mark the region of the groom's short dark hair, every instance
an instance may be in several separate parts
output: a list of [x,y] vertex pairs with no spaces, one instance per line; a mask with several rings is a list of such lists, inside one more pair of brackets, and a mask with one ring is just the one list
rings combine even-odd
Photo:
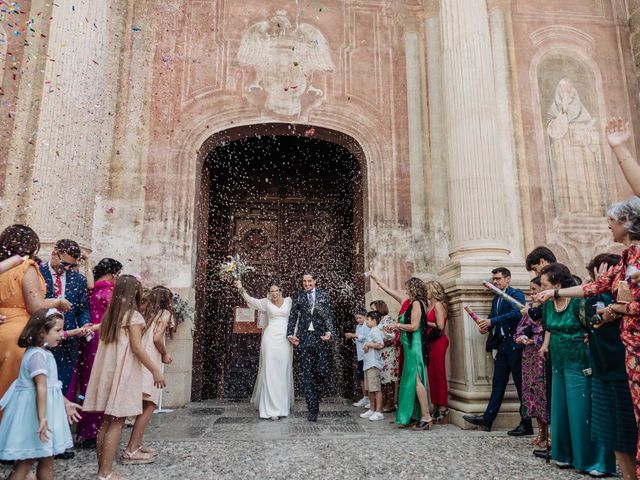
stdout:
[[302,278],[305,276],[310,276],[313,278],[311,279],[317,280],[317,276],[315,272],[309,271],[303,273]]

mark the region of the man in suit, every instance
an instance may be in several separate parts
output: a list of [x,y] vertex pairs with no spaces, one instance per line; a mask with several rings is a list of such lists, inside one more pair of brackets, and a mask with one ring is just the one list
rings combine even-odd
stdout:
[[[481,334],[490,333],[487,343],[487,351],[497,350],[494,363],[492,390],[489,402],[484,413],[478,416],[464,415],[464,420],[490,431],[493,422],[497,416],[501,406],[510,375],[512,376],[521,402],[521,421],[518,427],[507,433],[513,436],[533,435],[531,420],[525,416],[522,405],[521,380],[522,346],[515,343],[514,336],[518,324],[521,318],[521,313],[517,307],[496,294],[493,299],[491,311],[488,319],[481,320],[478,324]],[[507,268],[502,267],[492,270],[492,282],[499,289],[523,304],[525,300],[524,294],[518,289],[510,287],[511,273]]]
[[316,422],[319,410],[319,392],[323,378],[326,372],[327,364],[325,342],[331,341],[333,329],[333,314],[329,296],[324,290],[317,288],[315,274],[304,274],[302,281],[303,290],[298,292],[293,301],[288,322],[287,337],[293,346],[298,348],[303,374],[303,387],[308,410],[308,421]]
[[[90,322],[90,316],[87,283],[83,275],[72,269],[78,265],[78,261],[82,255],[79,245],[73,240],[64,239],[56,242],[49,262],[41,264],[40,271],[46,282],[46,298],[64,298],[70,302],[71,310],[64,314],[64,330],[68,331],[82,327]],[[58,367],[58,376],[63,386],[63,394],[68,389],[78,357],[78,344],[75,337],[68,337],[52,350]]]

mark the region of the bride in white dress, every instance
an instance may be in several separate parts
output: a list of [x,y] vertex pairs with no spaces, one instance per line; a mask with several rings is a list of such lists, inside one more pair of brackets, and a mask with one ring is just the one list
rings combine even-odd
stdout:
[[239,280],[234,283],[250,308],[257,309],[260,313],[260,319],[258,327],[263,329],[260,352],[258,374],[251,400],[251,404],[259,410],[260,418],[270,418],[276,420],[280,417],[288,416],[294,403],[293,370],[293,349],[286,335],[288,322],[292,301],[290,297],[283,298],[280,288],[276,285],[270,285],[268,297],[259,299],[251,297],[244,289]]

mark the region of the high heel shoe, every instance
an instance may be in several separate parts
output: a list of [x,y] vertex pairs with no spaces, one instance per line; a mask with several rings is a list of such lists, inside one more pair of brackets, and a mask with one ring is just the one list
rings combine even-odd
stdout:
[[427,430],[431,430],[433,426],[433,419],[429,421],[420,420],[417,424],[412,427],[412,430],[417,431]]
[[449,424],[449,409],[447,408],[448,409],[442,411],[438,410],[437,416],[436,423],[441,424]]

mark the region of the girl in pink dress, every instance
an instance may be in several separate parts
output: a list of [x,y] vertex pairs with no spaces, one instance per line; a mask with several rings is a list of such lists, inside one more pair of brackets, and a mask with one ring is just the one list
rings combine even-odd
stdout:
[[[109,305],[118,275],[122,269],[122,264],[116,260],[104,257],[93,269],[93,275],[96,280],[90,298],[91,325],[99,329],[99,325]],[[77,368],[72,379],[68,394],[68,398],[73,401],[77,398],[79,403],[83,403],[100,339],[99,331],[95,331],[93,337],[80,342],[80,348]],[[83,412],[82,418],[78,424],[77,433],[77,439],[80,446],[84,448],[94,448],[98,432],[102,423],[103,414],[99,412]]]
[[[154,363],[142,345],[142,338],[145,325],[145,321],[139,310],[142,297],[142,288],[140,282],[132,275],[121,275],[117,279],[111,301],[100,325],[100,340],[87,390],[83,411],[94,412],[104,412],[104,418],[97,439],[98,480],[120,480],[125,478],[113,471],[113,461],[117,451],[122,430],[126,417],[140,415],[142,411],[142,392],[143,366],[151,371],[155,386],[162,389],[165,384],[160,368]],[[125,457],[137,463],[149,463],[154,461],[153,455],[137,451],[132,452],[125,449]]]
[[[145,299],[142,311],[146,324],[142,340],[143,347],[155,365],[159,368],[164,364],[170,364],[172,360],[165,347],[165,338],[167,333],[172,334],[175,327],[173,305],[173,293],[168,289],[162,286],[155,286]],[[154,384],[154,378],[149,370],[143,369],[142,395],[143,413],[136,418],[126,451],[133,452],[139,451],[144,453],[156,455],[155,449],[143,445],[142,441],[144,432],[149,421],[159,400],[160,391]],[[136,463],[123,456],[123,463]]]

